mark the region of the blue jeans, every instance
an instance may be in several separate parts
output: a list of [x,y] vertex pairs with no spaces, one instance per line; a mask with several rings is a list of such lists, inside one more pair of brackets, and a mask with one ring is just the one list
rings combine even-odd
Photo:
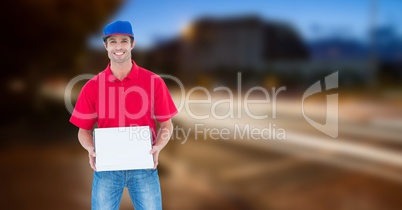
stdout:
[[143,170],[111,171],[95,172],[92,185],[92,210],[118,210],[120,205],[124,187],[127,187],[134,206],[136,210],[162,210],[161,192],[158,173],[157,169],[145,169]]

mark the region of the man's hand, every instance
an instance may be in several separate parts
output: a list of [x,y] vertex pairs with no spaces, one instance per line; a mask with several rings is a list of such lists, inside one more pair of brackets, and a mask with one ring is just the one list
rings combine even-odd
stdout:
[[171,119],[168,120],[163,122],[160,122],[160,129],[157,136],[157,140],[154,146],[152,146],[150,153],[153,154],[154,163],[154,167],[153,167],[155,170],[158,164],[158,160],[160,151],[165,147],[169,140],[172,134],[173,127]]
[[158,164],[158,160],[159,154],[162,148],[161,146],[153,146],[150,152],[152,154],[153,154],[154,163],[154,167],[153,167],[155,170]]
[[88,151],[89,161],[90,165],[93,170],[96,170],[95,163],[95,157],[96,155],[94,150],[93,139],[91,132],[91,130],[87,130],[80,128],[78,132],[78,137],[79,141],[83,148],[87,150]]
[[93,148],[92,148],[88,150],[89,161],[90,165],[93,170],[96,170],[95,163],[95,161],[96,153],[95,153]]

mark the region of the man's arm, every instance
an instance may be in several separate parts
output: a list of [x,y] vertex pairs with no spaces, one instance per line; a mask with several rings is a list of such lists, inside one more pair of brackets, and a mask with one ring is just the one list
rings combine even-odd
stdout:
[[88,151],[90,167],[94,170],[96,170],[95,163],[95,157],[96,155],[94,149],[93,138],[91,130],[87,130],[80,128],[79,129],[78,134],[78,138],[80,143],[84,149]]
[[152,155],[153,153],[154,161],[154,169],[157,167],[158,163],[158,159],[160,151],[166,146],[170,139],[173,131],[173,125],[171,119],[168,120],[163,122],[161,122],[159,123],[160,127],[157,137],[157,139],[155,144],[152,148],[150,152]]

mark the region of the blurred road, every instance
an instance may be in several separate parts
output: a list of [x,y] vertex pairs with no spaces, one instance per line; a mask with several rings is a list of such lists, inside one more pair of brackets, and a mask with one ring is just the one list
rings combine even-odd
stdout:
[[[220,120],[215,117],[203,119],[194,119],[191,115],[203,115],[211,113],[211,104],[193,104],[188,107],[190,111],[183,110],[174,118],[175,132],[171,141],[161,154],[159,169],[162,188],[164,209],[186,210],[191,209],[263,209],[286,210],[294,209],[323,210],[369,210],[398,209],[402,208],[400,196],[402,192],[402,129],[400,121],[402,114],[400,101],[373,100],[369,98],[341,97],[339,105],[339,136],[335,140],[315,129],[302,117],[300,100],[293,98],[281,98],[277,100],[276,115],[274,119],[272,104],[250,104],[250,109],[254,115],[268,114],[269,118],[257,120],[249,116],[243,107],[239,110],[237,105],[233,106],[233,117]],[[0,192],[0,201],[5,209],[89,209],[92,173],[87,160],[87,155],[76,139],[63,143],[52,143],[38,146],[22,144],[14,144],[1,151],[0,156],[1,178],[3,182]],[[311,101],[305,105],[306,115],[319,122],[324,122],[325,105],[319,101]],[[222,103],[214,107],[215,114],[222,116],[232,110],[229,104]],[[125,191],[120,210],[134,209]],[[221,100],[224,96],[212,95],[213,102]],[[179,101],[178,95],[174,94],[175,102]]]
[[[402,114],[399,103],[393,103],[365,98],[361,99],[342,97],[339,106],[339,137],[334,139],[316,130],[302,117],[300,100],[282,98],[277,103],[276,118],[273,118],[272,105],[262,104],[254,104],[252,109],[254,115],[268,114],[271,118],[260,120],[252,119],[242,109],[241,118],[219,120],[213,117],[195,120],[193,116],[200,116],[213,111],[210,104],[193,104],[190,108],[192,117],[186,112],[182,112],[175,118],[178,125],[195,132],[189,140],[180,142],[181,146],[176,146],[172,152],[165,152],[161,162],[166,161],[172,174],[180,174],[179,183],[190,180],[183,188],[190,191],[191,186],[203,185],[204,194],[227,202],[228,209],[400,209],[402,204],[395,196],[402,191],[402,155],[401,151],[402,137],[402,124],[398,120]],[[280,129],[286,133],[286,139],[282,140],[268,135],[264,138],[257,139],[236,137],[236,129],[243,129],[247,127],[257,132],[264,129],[279,133]],[[317,101],[304,106],[314,107],[308,112],[309,116],[319,121],[325,113],[325,104]],[[231,131],[229,140],[215,140],[211,128],[222,130],[227,128]],[[222,104],[217,114],[222,116],[230,110],[229,104]],[[199,200],[208,200],[198,198],[191,202],[191,210]],[[204,138],[209,131],[212,138]],[[199,204],[197,209],[208,209]],[[175,206],[170,209],[186,209],[186,207],[179,208]],[[183,204],[178,201],[171,204],[179,205]],[[212,99],[218,100],[222,97],[216,96]],[[239,114],[236,106],[234,113]],[[268,129],[274,125],[276,129]]]

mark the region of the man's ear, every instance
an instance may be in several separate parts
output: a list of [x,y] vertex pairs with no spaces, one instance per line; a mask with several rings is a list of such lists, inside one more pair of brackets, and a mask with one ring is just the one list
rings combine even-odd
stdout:
[[137,41],[133,40],[131,50],[135,47],[136,43],[136,42]]
[[103,44],[106,50],[107,50],[107,45],[105,40],[103,43]]

